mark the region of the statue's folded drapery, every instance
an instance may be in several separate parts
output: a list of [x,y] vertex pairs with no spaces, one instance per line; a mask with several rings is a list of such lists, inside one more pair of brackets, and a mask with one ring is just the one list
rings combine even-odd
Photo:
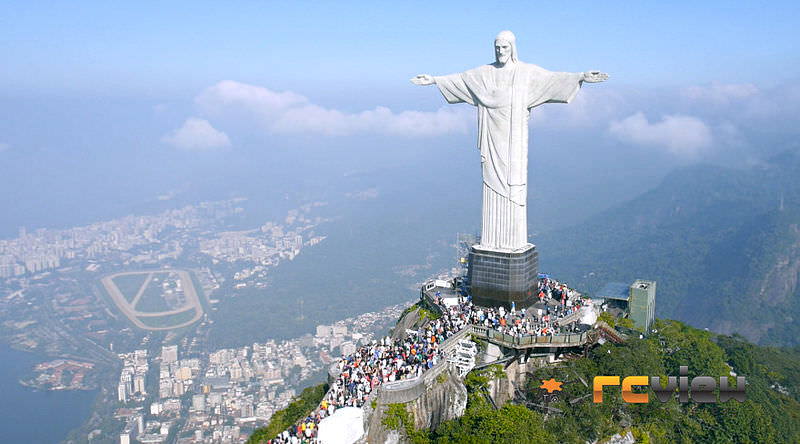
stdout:
[[436,84],[449,103],[468,103],[478,107],[478,146],[481,155],[483,187],[481,246],[494,249],[513,250],[524,247],[527,243],[527,217],[526,213],[528,153],[528,123],[531,108],[546,103],[568,103],[581,88],[582,73],[551,72],[532,64],[517,62],[507,71],[493,65],[486,65],[462,73],[434,77]]

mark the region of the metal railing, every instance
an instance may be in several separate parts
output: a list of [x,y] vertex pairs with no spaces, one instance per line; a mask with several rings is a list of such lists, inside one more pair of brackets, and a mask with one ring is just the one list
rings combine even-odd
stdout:
[[497,345],[515,349],[522,349],[540,347],[570,347],[584,345],[592,339],[588,332],[538,336],[534,335],[517,336],[503,333],[494,329],[475,325],[470,325],[471,333],[481,339],[485,339]]

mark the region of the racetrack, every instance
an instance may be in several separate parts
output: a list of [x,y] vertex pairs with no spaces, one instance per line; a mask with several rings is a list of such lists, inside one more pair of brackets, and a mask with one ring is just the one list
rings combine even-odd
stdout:
[[[105,289],[122,313],[137,327],[144,330],[154,330],[159,331],[176,329],[188,326],[199,320],[203,314],[203,309],[190,274],[184,270],[163,270],[139,271],[117,273],[103,277],[101,281]],[[182,283],[186,303],[182,306],[168,311],[156,312],[142,312],[134,309],[145,290],[152,280],[153,273],[172,272],[178,273]],[[148,274],[147,278],[130,304],[126,300],[125,296],[114,283],[113,279],[117,277],[131,274]],[[191,320],[172,326],[154,327],[144,324],[139,317],[156,317],[172,315],[186,311],[193,307],[196,313]]]

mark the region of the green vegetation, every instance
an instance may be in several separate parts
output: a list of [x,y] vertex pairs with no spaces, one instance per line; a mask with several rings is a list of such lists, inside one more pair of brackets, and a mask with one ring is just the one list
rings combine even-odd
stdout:
[[800,297],[800,287],[796,280],[800,242],[800,157],[795,153],[784,153],[753,169],[729,169],[706,165],[685,168],[668,175],[659,186],[630,201],[603,212],[578,225],[540,234],[536,239],[541,259],[540,267],[569,282],[571,286],[595,292],[609,281],[631,282],[639,277],[658,281],[657,315],[681,320],[718,331],[737,332],[758,343],[791,346],[800,345],[800,306],[796,302]]
[[[763,348],[744,342],[741,337],[718,336],[677,321],[657,320],[653,327],[658,331],[643,339],[632,337],[621,344],[605,343],[592,349],[588,358],[577,358],[566,361],[556,368],[547,367],[536,370],[528,382],[527,396],[495,409],[488,397],[489,381],[507,377],[502,365],[495,365],[471,372],[464,381],[470,396],[463,417],[444,422],[435,430],[416,430],[407,404],[391,404],[382,411],[381,422],[387,429],[401,431],[411,442],[470,443],[541,443],[550,442],[581,443],[606,440],[615,434],[631,431],[639,443],[713,443],[800,442],[800,349]],[[623,401],[619,387],[610,387],[604,391],[602,403],[593,403],[589,396],[594,376],[678,376],[680,365],[688,366],[690,379],[696,376],[728,376],[731,369],[747,379],[746,402],[732,401],[725,403],[679,403],[675,397],[662,404],[648,386],[639,391],[648,394],[649,403],[629,404]],[[328,387],[322,385],[309,388],[286,409],[275,414],[269,426],[254,433],[249,443],[264,442],[294,424],[317,406]],[[541,381],[552,378],[564,383],[558,399],[548,405],[562,411],[544,414]]]
[[390,404],[385,412],[381,422],[387,429],[394,430],[403,431],[410,441],[416,444],[429,442],[428,431],[415,429],[413,420],[407,409],[405,404]]
[[472,371],[465,377],[465,385],[470,392],[473,393],[488,389],[488,382],[492,380],[502,379],[507,377],[502,365],[498,364],[494,364],[479,370]]
[[149,327],[167,327],[176,326],[189,321],[195,317],[197,308],[193,307],[184,311],[173,314],[161,316],[147,316],[149,317],[139,316],[138,318],[142,323]]
[[616,325],[623,328],[630,329],[634,329],[635,326],[633,320],[629,318],[621,318],[617,320]]
[[475,334],[470,334],[470,340],[475,343],[479,353],[481,353],[485,352],[488,346],[488,341],[484,338],[480,338],[474,335]]
[[417,312],[419,319],[417,323],[420,324],[427,319],[435,320],[442,316],[437,312],[427,307],[427,304],[421,301],[419,301],[411,306],[405,309],[397,320],[396,325],[406,316],[414,312]]
[[[153,273],[153,278],[143,292],[142,295],[134,308],[138,311],[151,313],[161,312],[170,310],[170,307],[166,304],[161,283],[167,278],[168,273]],[[160,282],[154,282],[157,277]]]
[[308,387],[285,408],[275,413],[272,417],[270,423],[267,427],[256,429],[246,442],[250,444],[265,443],[269,440],[276,437],[280,433],[297,423],[301,419],[309,415],[318,406],[328,389],[327,383],[314,386]]
[[435,431],[429,432],[429,440],[433,442],[450,443],[521,443],[557,442],[554,436],[544,429],[542,415],[519,405],[507,404],[496,411],[488,399],[488,381],[507,377],[501,365],[493,365],[483,369],[471,372],[467,375],[465,382],[469,395],[467,409],[464,415],[460,418],[442,423]]
[[761,406],[765,414],[770,420],[775,430],[776,442],[800,442],[800,412],[797,408],[800,397],[800,348],[795,348],[790,350],[759,347],[743,341],[741,337],[731,337],[721,336],[716,339],[718,344],[725,352],[729,363],[739,375],[747,376],[747,393],[748,401]]
[[405,316],[414,311],[418,308],[418,304],[414,304],[404,309],[400,316],[398,318],[396,322],[397,325]]
[[[502,377],[502,370],[471,372],[465,381],[469,394],[468,408],[463,417],[444,423],[427,437],[432,441],[445,443],[466,442],[474,443],[551,442],[581,443],[606,439],[629,428],[639,443],[798,442],[800,437],[800,354],[798,349],[789,350],[759,347],[728,336],[715,336],[708,332],[692,328],[680,322],[658,320],[654,326],[659,332],[645,339],[632,338],[621,344],[606,343],[593,349],[589,358],[569,360],[560,368],[543,368],[536,371],[528,386],[530,392],[525,402],[534,408],[543,401],[538,387],[544,379],[554,378],[565,382],[559,400],[549,405],[562,410],[563,414],[551,413],[545,420],[540,412],[527,409],[521,405],[507,404],[496,411],[485,399],[486,382],[493,377]],[[649,402],[645,404],[628,404],[623,401],[619,388],[605,389],[602,404],[594,404],[590,398],[573,404],[569,402],[591,393],[591,388],[579,383],[578,376],[589,384],[596,375],[645,376],[678,375],[680,364],[689,366],[689,378],[700,375],[727,376],[730,370],[726,362],[747,379],[747,402],[731,401],[719,404],[679,403],[676,398],[662,404],[648,387]],[[779,393],[777,383],[787,394]]]
[[469,408],[464,416],[456,420],[443,423],[430,437],[431,441],[443,443],[548,443],[558,442],[555,434],[551,434],[543,428],[543,420],[541,415],[522,406],[508,404],[497,410],[485,406]]
[[426,318],[431,320],[435,320],[441,317],[441,315],[437,312],[433,310],[430,310],[421,305],[419,307],[420,320],[425,320]]
[[[233,279],[225,281],[214,297],[224,299],[224,303],[217,304],[209,340],[209,348],[236,347],[264,341],[295,338],[315,329],[316,325],[333,323],[360,313],[379,311],[390,305],[418,298],[418,290],[408,289],[415,278],[398,274],[395,269],[399,264],[414,264],[420,260],[418,245],[432,245],[440,236],[438,227],[423,224],[422,217],[408,212],[407,207],[386,206],[378,200],[362,201],[347,199],[342,206],[335,208],[335,215],[348,214],[348,208],[360,208],[366,203],[378,202],[382,211],[357,211],[358,217],[344,219],[325,225],[326,240],[299,255],[292,261],[282,261],[277,269],[268,271],[269,286],[265,289],[250,287],[235,289]],[[241,266],[222,262],[214,266],[215,273],[227,276],[239,271]],[[433,270],[448,266],[453,260],[448,256],[438,256],[433,259]],[[406,222],[409,217],[421,219],[420,230],[408,234]],[[387,237],[385,229],[395,230],[404,236]],[[298,295],[303,297],[303,318],[300,317]],[[392,325],[386,325],[385,334]]]
[[600,321],[604,322],[610,326],[615,328],[617,319],[611,314],[608,312],[602,312],[598,317],[597,321]]
[[117,276],[112,279],[113,283],[122,294],[128,303],[132,302],[139,290],[146,280],[149,273],[145,272]]

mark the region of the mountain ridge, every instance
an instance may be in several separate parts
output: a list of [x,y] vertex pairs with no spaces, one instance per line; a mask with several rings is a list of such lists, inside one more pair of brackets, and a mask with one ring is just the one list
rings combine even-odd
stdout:
[[737,332],[760,344],[800,345],[792,320],[800,318],[800,309],[795,308],[800,292],[797,285],[800,269],[800,155],[793,151],[779,154],[765,162],[745,169],[733,169],[707,165],[685,167],[668,174],[659,185],[635,198],[598,214],[579,224],[544,233],[535,239],[540,252],[540,268],[592,293],[609,281],[631,282],[637,278],[644,277],[658,281],[657,316],[670,317],[726,334]]

